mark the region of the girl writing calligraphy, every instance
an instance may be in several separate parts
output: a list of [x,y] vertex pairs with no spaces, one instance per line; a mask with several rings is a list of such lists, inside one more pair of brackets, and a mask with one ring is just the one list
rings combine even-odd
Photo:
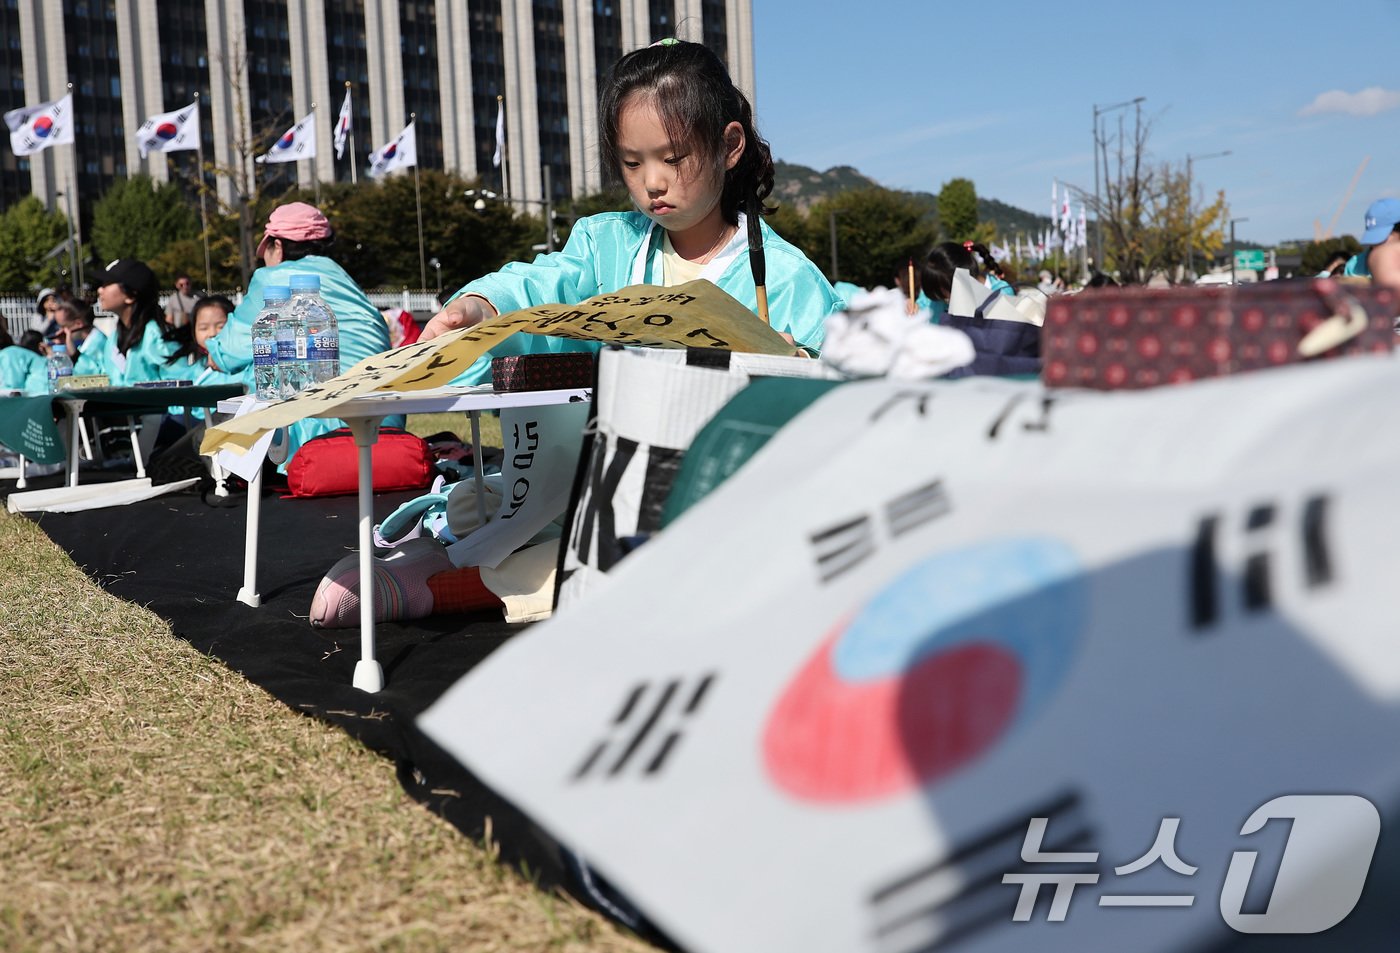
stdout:
[[[600,150],[603,167],[625,186],[635,210],[594,215],[577,221],[563,250],[528,263],[515,263],[466,285],[426,326],[422,339],[476,324],[499,313],[542,304],[574,303],[633,284],[677,285],[699,278],[708,279],[755,312],[758,306],[747,238],[749,218],[765,213],[763,202],[773,189],[774,171],[770,148],[758,134],[748,99],[735,87],[720,59],[702,44],[669,39],[626,55],[614,66],[600,98]],[[771,325],[808,353],[820,350],[825,316],[842,308],[841,299],[805,255],[762,223]],[[489,358],[500,354],[590,349],[594,344],[538,335],[513,335],[476,363],[459,381],[475,383],[489,375]]]

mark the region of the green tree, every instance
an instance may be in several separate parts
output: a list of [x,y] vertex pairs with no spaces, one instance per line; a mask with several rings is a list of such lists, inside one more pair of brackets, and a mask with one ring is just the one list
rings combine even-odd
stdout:
[[66,245],[69,236],[67,219],[62,213],[48,210],[38,197],[30,195],[8,208],[0,218],[0,289],[29,292],[40,287],[74,283],[68,272],[70,262],[66,247],[50,258],[50,253]]
[[1103,185],[1099,198],[1080,189],[1075,190],[1102,232],[1104,262],[1098,267],[1116,274],[1124,284],[1144,283],[1157,274],[1174,281],[1193,281],[1195,276],[1188,273],[1188,261],[1203,265],[1222,244],[1228,212],[1223,193],[1217,193],[1210,203],[1198,202],[1189,187],[1184,166],[1149,163],[1147,146],[1152,124],[1137,114],[1131,128],[1098,156]]
[[[93,206],[91,236],[97,259],[101,262],[122,258],[138,258],[149,263],[160,255],[170,243],[182,239],[197,238],[199,234],[198,215],[189,206],[178,185],[169,181],[157,187],[148,176],[140,175],[128,179],[117,180]],[[176,275],[157,272],[157,278],[168,284]]]
[[[920,259],[936,239],[936,226],[930,212],[907,193],[876,187],[868,187],[839,193],[812,206],[797,244],[833,280],[849,281],[863,287],[892,286],[895,267],[911,258]],[[831,275],[831,224],[835,220],[837,275]]]
[[[484,200],[480,209],[475,207],[477,197],[463,194],[477,185],[459,176],[432,170],[420,170],[418,187],[423,205],[424,258],[439,259],[444,292],[452,291],[468,281],[495,270],[508,261],[534,258],[532,246],[544,239],[544,224],[540,216],[520,215],[503,199]],[[417,197],[412,173],[393,175],[376,182],[336,190],[329,196],[323,187],[322,207],[337,232],[332,254],[363,287],[417,287],[421,284],[417,228]],[[430,272],[428,282],[435,283],[436,275]]]
[[941,187],[937,201],[937,211],[943,234],[950,241],[984,240],[986,236],[978,231],[977,197],[973,181],[965,178],[954,178]]
[[1362,247],[1357,238],[1351,235],[1342,235],[1319,241],[1309,242],[1302,252],[1299,274],[1309,276],[1318,274],[1329,262],[1334,254],[1344,254],[1350,257],[1360,252]]
[[1184,167],[1164,163],[1155,167],[1145,167],[1135,191],[1139,219],[1133,223],[1119,222],[1118,242],[1105,242],[1106,257],[1117,266],[1124,278],[1133,281],[1146,281],[1155,274],[1164,275],[1174,283],[1179,279],[1190,283],[1196,275],[1187,273],[1188,262],[1195,268],[1207,263],[1223,243],[1227,209],[1223,192],[1218,192],[1209,204],[1198,203],[1191,192]]

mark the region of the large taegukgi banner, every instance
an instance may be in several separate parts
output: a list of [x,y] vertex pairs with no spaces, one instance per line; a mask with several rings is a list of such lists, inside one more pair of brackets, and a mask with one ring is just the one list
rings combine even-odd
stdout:
[[1362,893],[1371,870],[1388,864],[1400,784],[1394,741],[1400,731],[1400,507],[1393,501],[1400,456],[1400,378],[1389,358],[1356,358],[1134,393],[1046,392],[1038,383],[985,379],[918,385],[872,382],[837,386],[782,429],[732,477],[614,569],[609,584],[502,648],[441,698],[419,721],[433,738],[597,868],[686,949],[699,951],[1190,950],[1248,933],[1327,934],[1357,949],[1355,930],[1394,916],[1379,888]]
[[592,298],[577,305],[545,305],[499,315],[472,328],[454,331],[432,340],[395,349],[367,358],[340,376],[307,389],[292,398],[209,429],[200,451],[209,455],[222,448],[247,451],[263,433],[317,414],[323,415],[356,396],[377,391],[412,391],[447,385],[499,342],[519,331],[623,345],[709,348],[766,354],[792,354],[792,345],[726,292],[709,282],[699,279],[673,288],[639,285]]

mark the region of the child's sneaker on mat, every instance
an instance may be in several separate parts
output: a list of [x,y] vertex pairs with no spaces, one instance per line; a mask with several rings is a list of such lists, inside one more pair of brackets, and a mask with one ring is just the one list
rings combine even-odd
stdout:
[[[429,577],[455,569],[443,546],[434,539],[424,538],[403,543],[389,557],[373,559],[375,622],[421,618],[433,614],[434,596],[428,585]],[[324,628],[350,628],[359,625],[360,607],[359,554],[351,554],[337,562],[323,578],[313,598],[310,611],[310,621],[313,626]]]

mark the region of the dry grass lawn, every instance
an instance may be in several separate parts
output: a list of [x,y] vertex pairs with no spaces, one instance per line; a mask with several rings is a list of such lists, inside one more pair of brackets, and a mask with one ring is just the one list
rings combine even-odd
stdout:
[[[294,713],[255,686],[172,635],[163,619],[100,591],[28,520],[0,513],[0,947],[4,951],[385,951],[653,950],[565,896],[540,891],[495,861],[491,846],[475,844],[404,795],[391,765],[331,727]],[[430,420],[422,427],[419,432],[447,429]]]

